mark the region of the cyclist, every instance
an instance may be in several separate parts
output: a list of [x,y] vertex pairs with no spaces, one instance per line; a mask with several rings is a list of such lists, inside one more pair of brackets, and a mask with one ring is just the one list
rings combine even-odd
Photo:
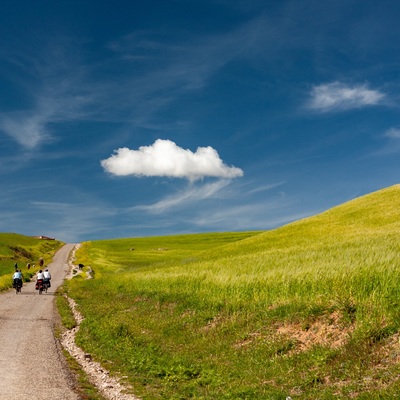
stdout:
[[51,281],[51,275],[48,269],[46,269],[43,273],[44,278],[43,282],[47,284],[48,284],[48,288],[52,287],[51,286],[50,279]]
[[36,285],[36,290],[38,290],[40,285],[44,284],[43,283],[44,277],[43,270],[42,272],[41,268],[37,274]]
[[21,288],[22,286],[22,280],[23,276],[22,275],[21,270],[16,269],[14,273],[12,278],[13,280],[13,288],[16,288],[18,284]]

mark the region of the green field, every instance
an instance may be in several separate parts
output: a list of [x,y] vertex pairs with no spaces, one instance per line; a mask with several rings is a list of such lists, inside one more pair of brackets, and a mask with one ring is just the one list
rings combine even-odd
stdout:
[[[38,269],[39,258],[43,258],[45,264],[51,263],[54,253],[64,244],[62,242],[54,240],[43,240],[28,236],[12,233],[0,233],[0,291],[10,288],[12,285],[12,276],[14,272],[14,266],[16,262],[20,270],[21,268],[25,280],[28,281]],[[28,262],[32,266],[28,271],[27,267]]]
[[78,260],[94,269],[94,279],[88,280],[78,277],[69,282],[66,289],[77,302],[86,318],[78,335],[78,344],[134,387],[134,393],[144,399],[284,399],[288,396],[304,399],[360,398],[365,399],[397,398],[400,391],[399,375],[400,346],[399,342],[400,286],[399,252],[400,248],[400,186],[395,186],[349,202],[314,217],[305,219],[271,231],[259,232],[227,233],[124,239],[87,242],[78,253]]
[[400,184],[354,200],[317,215],[274,230],[261,232],[218,233],[110,240],[86,242],[78,252],[76,261],[92,267],[94,279],[87,280],[82,274],[65,283],[63,290],[76,300],[85,318],[77,337],[77,343],[108,369],[133,386],[133,392],[143,399],[283,399],[289,396],[293,399],[395,399],[400,397],[400,284]]

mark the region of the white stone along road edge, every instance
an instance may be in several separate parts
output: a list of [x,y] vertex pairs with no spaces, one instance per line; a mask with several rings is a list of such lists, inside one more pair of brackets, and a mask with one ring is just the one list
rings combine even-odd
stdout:
[[[102,395],[109,400],[140,400],[139,398],[125,392],[130,388],[124,387],[116,377],[112,377],[106,369],[102,367],[100,363],[93,361],[91,356],[78,347],[75,342],[75,337],[80,327],[81,322],[85,319],[77,309],[77,305],[75,301],[67,296],[66,296],[74,316],[77,325],[75,328],[65,331],[61,337],[61,344],[79,364],[87,375],[92,384],[95,385]],[[75,252],[79,245],[77,245],[71,253],[70,264],[71,269],[76,267],[72,263],[72,261],[75,257]]]

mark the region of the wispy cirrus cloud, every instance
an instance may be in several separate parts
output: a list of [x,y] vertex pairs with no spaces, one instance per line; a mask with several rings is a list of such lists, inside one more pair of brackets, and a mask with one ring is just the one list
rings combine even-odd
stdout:
[[287,181],[283,181],[275,183],[259,186],[249,191],[247,194],[253,194],[265,191],[268,191],[277,187],[284,185],[286,182]]
[[51,141],[54,137],[50,125],[54,123],[76,120],[88,115],[85,107],[92,102],[92,97],[85,82],[85,68],[81,66],[75,55],[71,54],[72,45],[66,41],[52,39],[41,45],[33,42],[29,48],[24,47],[0,51],[0,58],[6,59],[9,64],[13,66],[12,72],[2,77],[21,97],[20,103],[12,109],[0,112],[0,132],[10,137],[26,149],[31,150],[46,142]]
[[318,85],[313,87],[310,94],[310,99],[307,105],[308,108],[321,113],[328,112],[344,111],[354,109],[380,104],[385,97],[385,94],[377,90],[369,89],[367,85],[358,85],[350,86],[340,82],[333,82],[331,83]]
[[4,113],[0,114],[0,130],[12,138],[26,148],[31,149],[35,147],[49,136],[46,128],[47,120],[47,113],[42,114],[32,111],[18,111],[14,112]]
[[136,210],[145,211],[149,213],[156,214],[164,212],[170,209],[176,209],[177,207],[188,206],[192,205],[197,202],[207,199],[224,197],[220,191],[229,185],[231,181],[225,180],[217,180],[219,181],[197,186],[191,185],[184,190],[169,196],[153,204],[147,205],[139,205],[130,209],[130,211]]
[[380,135],[383,140],[382,142],[382,146],[371,153],[370,155],[374,156],[383,157],[398,154],[400,153],[400,128],[396,127],[388,128],[384,133]]
[[33,99],[34,105],[28,110],[19,110],[0,113],[0,131],[7,135],[27,149],[33,149],[45,142],[51,141],[55,139],[52,131],[49,127],[52,123],[64,122],[78,119],[82,117],[82,111],[79,110],[79,101],[76,97],[65,92],[54,95],[40,95]]
[[44,230],[44,234],[52,236],[68,242],[73,242],[77,240],[76,238],[89,233],[94,236],[112,230],[112,219],[116,214],[116,210],[112,208],[108,208],[95,200],[88,204],[44,201],[35,201],[31,203],[36,211],[35,217],[32,221],[32,225],[29,229],[36,228],[37,230],[35,234],[43,234],[40,229]]
[[292,209],[293,204],[289,204],[294,200],[284,199],[279,196],[274,200],[267,200],[260,201],[254,200],[246,204],[236,205],[232,205],[229,207],[216,207],[212,209],[203,209],[190,218],[190,222],[196,226],[200,227],[206,227],[215,229],[234,230],[242,229],[242,227],[247,227],[247,229],[259,229],[264,230],[274,228],[299,219],[312,215],[313,211],[305,212],[297,212]]
[[0,56],[14,67],[15,73],[2,78],[24,95],[24,105],[16,109],[0,112],[0,131],[13,139],[27,149],[33,149],[57,135],[52,129],[52,124],[76,120],[125,122],[131,125],[150,126],[158,125],[153,117],[156,112],[169,106],[186,93],[203,88],[210,78],[235,58],[245,56],[265,34],[265,23],[260,17],[224,33],[185,37],[180,32],[171,33],[148,31],[137,31],[109,42],[103,54],[96,63],[89,62],[84,51],[84,46],[78,39],[57,37],[43,43],[41,39],[32,40],[31,47],[15,46],[0,52]]
[[400,139],[400,128],[389,128],[384,134],[384,136],[393,139]]
[[139,87],[139,91],[149,91],[172,88],[186,91],[203,87],[211,76],[222,67],[237,57],[243,57],[264,40],[269,31],[265,18],[261,17],[253,19],[227,32],[216,34],[185,36],[185,32],[158,31],[135,31],[108,44],[109,48],[114,52],[116,57],[124,61],[134,69],[135,76],[139,76],[138,80],[143,79],[143,85]]

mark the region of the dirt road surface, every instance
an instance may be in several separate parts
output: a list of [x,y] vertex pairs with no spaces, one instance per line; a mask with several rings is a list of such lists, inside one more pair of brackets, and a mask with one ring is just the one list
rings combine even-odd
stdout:
[[39,295],[35,288],[34,282],[24,284],[21,293],[17,294],[13,291],[8,291],[0,295],[0,400],[79,400],[78,395],[72,390],[72,382],[59,345],[54,336],[54,317],[55,313],[54,296],[54,291],[62,282],[68,271],[68,255],[75,245],[67,244],[57,252],[52,263],[47,266],[52,275],[52,286],[47,293]]

